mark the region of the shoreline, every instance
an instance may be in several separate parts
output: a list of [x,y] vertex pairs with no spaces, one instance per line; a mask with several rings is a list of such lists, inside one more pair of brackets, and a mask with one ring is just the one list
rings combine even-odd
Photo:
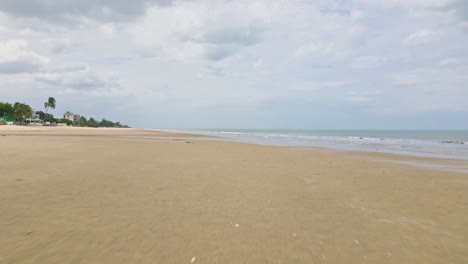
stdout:
[[[451,140],[442,138],[436,139],[420,139],[400,137],[396,138],[389,135],[388,138],[366,136],[355,134],[340,134],[347,131],[352,133],[360,130],[262,130],[235,129],[226,131],[220,130],[161,130],[168,132],[178,132],[220,137],[235,142],[245,142],[262,145],[273,146],[305,147],[322,148],[346,151],[359,151],[377,153],[386,153],[414,157],[420,157],[462,160],[468,161],[468,141]],[[395,132],[402,133],[405,131],[399,130],[362,130],[364,134],[366,131]],[[335,136],[329,135],[313,134],[318,131],[329,131],[336,134]],[[425,133],[446,132],[441,130],[420,130],[420,131]],[[464,136],[468,137],[468,131],[462,130],[447,131],[447,132],[458,133],[467,132]],[[323,139],[329,140],[333,138],[336,142],[332,143],[323,141]],[[312,131],[312,134],[302,134],[308,131]],[[409,133],[415,132],[419,130],[408,130]],[[414,145],[413,141],[419,141],[418,145]]]
[[383,161],[425,169],[432,170],[430,169],[445,171],[468,173],[468,156],[467,159],[452,157],[442,157],[426,155],[428,156],[406,153],[399,153],[379,151],[364,150],[327,147],[319,146],[294,146],[274,144],[270,144],[254,142],[215,135],[209,135],[201,133],[197,133],[196,131],[172,130],[156,129],[144,129],[142,130],[170,133],[178,133],[191,134],[201,136],[207,136],[206,140],[218,140],[222,141],[263,146],[279,147],[295,149],[334,151],[351,154],[356,154],[368,157],[374,155],[380,156],[375,161]]
[[[146,139],[161,139],[174,138],[174,140],[202,140],[228,142],[260,146],[274,147],[298,150],[319,151],[328,151],[346,154],[351,156],[355,156],[356,159],[371,159],[381,162],[393,163],[428,170],[432,170],[464,173],[468,173],[468,160],[464,159],[448,157],[443,157],[421,156],[408,154],[352,149],[354,150],[328,147],[314,146],[294,146],[267,144],[245,141],[217,135],[209,135],[193,131],[175,130],[136,128],[106,128],[76,127],[58,127],[36,126],[21,126],[9,125],[11,126],[0,126],[0,132],[6,135],[25,136],[51,136],[55,137],[62,136],[77,136],[81,135],[87,138],[91,136],[105,136],[110,134],[105,132],[115,132],[125,134],[125,140],[131,140],[131,138],[139,138],[140,141]],[[34,132],[45,132],[39,134]],[[152,133],[158,133],[154,136]],[[5,127],[9,128],[4,130]]]

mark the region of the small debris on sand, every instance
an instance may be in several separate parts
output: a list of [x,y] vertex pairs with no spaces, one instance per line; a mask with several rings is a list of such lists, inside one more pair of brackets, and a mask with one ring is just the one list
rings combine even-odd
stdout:
[[354,240],[354,241],[356,244],[360,244],[358,240]]
[[191,259],[191,263],[194,263],[196,261],[196,257],[194,257]]

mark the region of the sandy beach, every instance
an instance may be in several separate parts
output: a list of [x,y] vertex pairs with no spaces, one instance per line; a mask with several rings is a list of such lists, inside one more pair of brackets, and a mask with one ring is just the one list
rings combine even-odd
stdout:
[[416,161],[431,164],[435,159],[368,153],[266,146],[220,141],[192,135],[130,129],[58,128],[0,126],[0,263],[468,263],[468,173],[437,170],[401,164]]

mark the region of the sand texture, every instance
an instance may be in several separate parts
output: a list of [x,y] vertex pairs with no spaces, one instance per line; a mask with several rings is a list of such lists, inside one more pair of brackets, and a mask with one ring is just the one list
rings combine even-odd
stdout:
[[[378,160],[374,158],[392,159],[391,155],[275,147],[208,140],[189,135],[151,132],[135,129],[113,129],[21,128],[0,126],[0,263],[468,263],[468,174],[425,169]],[[186,143],[184,137],[190,137],[191,144]],[[410,159],[394,156],[398,160]]]

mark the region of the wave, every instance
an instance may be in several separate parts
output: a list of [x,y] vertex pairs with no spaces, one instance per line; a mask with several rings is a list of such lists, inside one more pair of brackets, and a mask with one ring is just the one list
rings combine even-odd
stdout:
[[224,134],[239,135],[244,135],[247,133],[237,132],[225,131],[221,131],[216,133]]
[[467,144],[466,142],[462,141],[457,141],[447,140],[443,140],[445,141],[441,141],[441,143],[452,144],[460,144],[464,145],[462,144]]
[[362,133],[343,131],[333,131],[329,132],[317,131],[292,131],[289,133],[285,131],[239,131],[217,130],[215,131],[198,131],[202,134],[213,134],[221,137],[234,140],[267,145],[310,147],[324,147],[336,149],[355,150],[401,154],[447,158],[459,158],[468,160],[468,142],[468,134],[461,133],[455,137],[450,133],[435,132],[429,137],[425,131],[418,134],[407,135],[400,132],[396,133],[391,131],[373,133],[366,131]]

